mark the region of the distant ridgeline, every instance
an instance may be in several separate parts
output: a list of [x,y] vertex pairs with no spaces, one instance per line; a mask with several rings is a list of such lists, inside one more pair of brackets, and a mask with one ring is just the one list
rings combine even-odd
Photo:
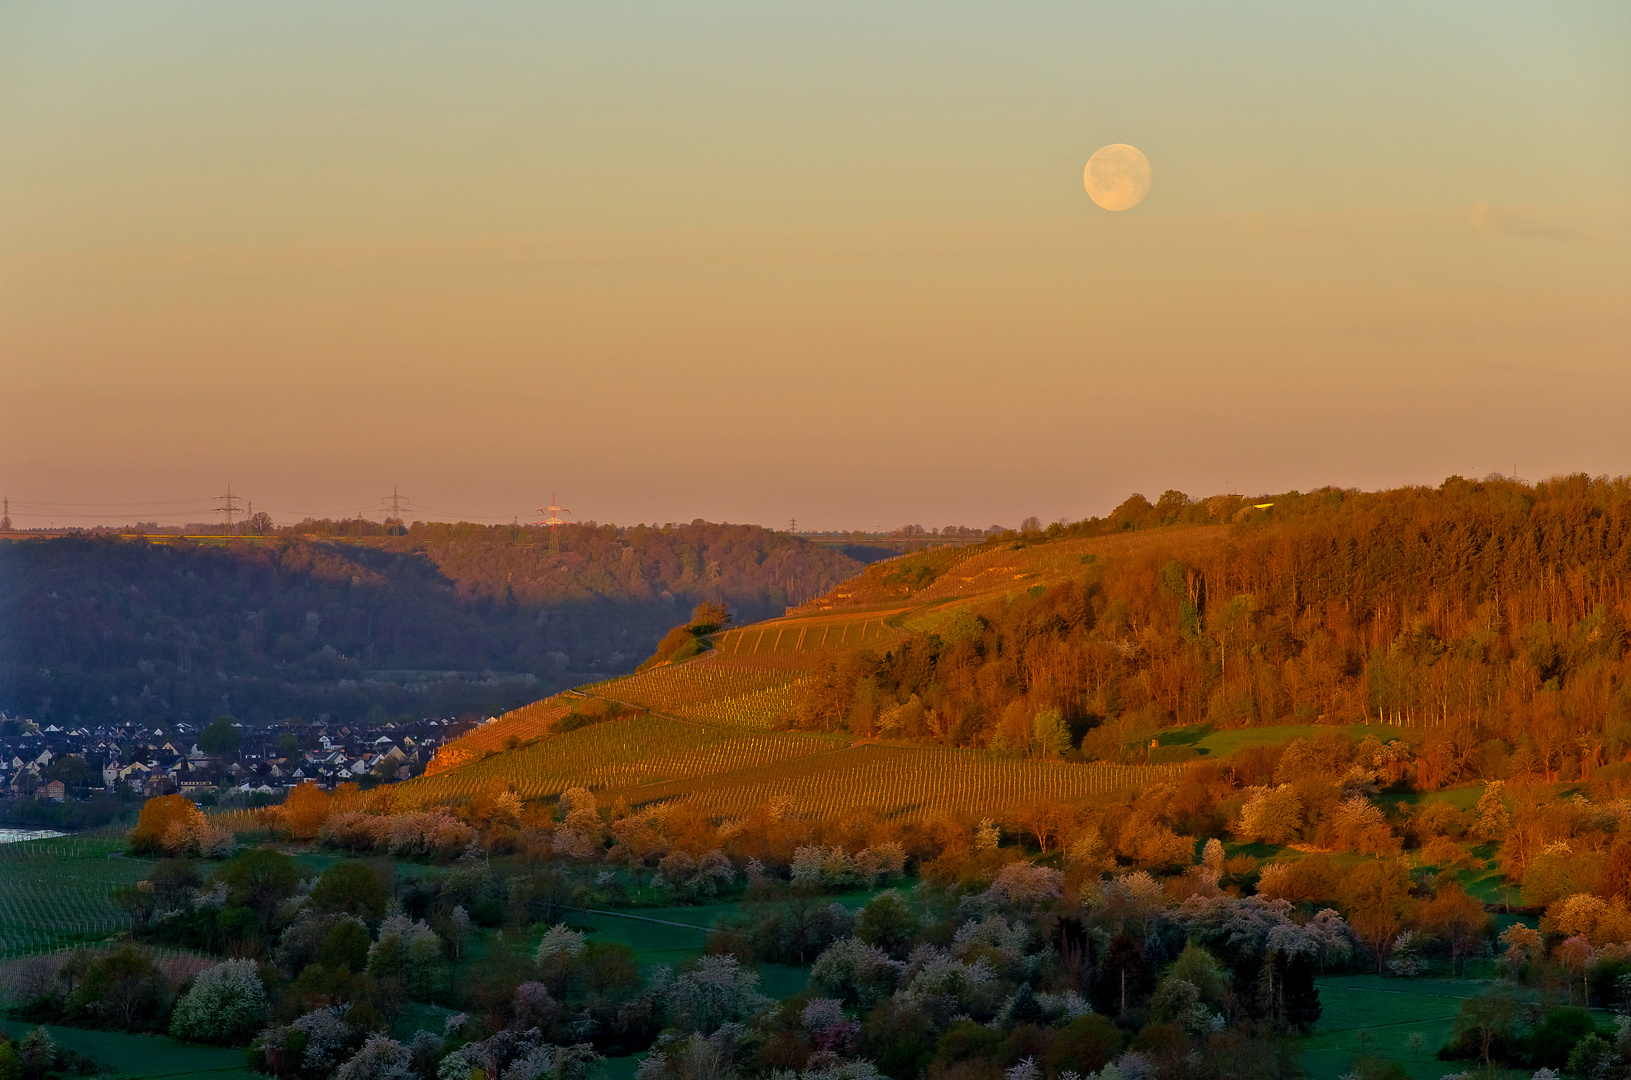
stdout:
[[[442,802],[509,785],[528,798],[583,785],[635,802],[684,797],[726,815],[782,795],[834,814],[857,804],[915,814],[1148,786],[1160,771],[1206,760],[1202,733],[1280,725],[1372,725],[1361,733],[1392,739],[1388,770],[1428,790],[1457,780],[1524,775],[1631,787],[1631,660],[1627,656],[1631,568],[1631,484],[1573,476],[1531,486],[1496,478],[1374,493],[1334,490],[1194,502],[1173,491],[1154,503],[1135,495],[1107,518],[1002,536],[977,547],[933,550],[879,563],[777,619],[702,633],[702,654],[597,683],[497,722],[446,748],[432,774],[401,795]],[[877,741],[965,757],[881,757]],[[1015,773],[1016,760],[1048,767]]]
[[551,555],[546,530],[417,524],[408,534],[357,545],[287,536],[209,546],[85,537],[0,541],[0,708],[43,722],[165,719],[205,722],[225,712],[262,724],[293,714],[342,720],[370,713],[432,715],[499,712],[587,678],[630,670],[698,600],[722,601],[748,619],[769,617],[821,594],[863,567],[853,555],[754,526],[697,523],[659,528],[574,525],[561,529],[561,554]]

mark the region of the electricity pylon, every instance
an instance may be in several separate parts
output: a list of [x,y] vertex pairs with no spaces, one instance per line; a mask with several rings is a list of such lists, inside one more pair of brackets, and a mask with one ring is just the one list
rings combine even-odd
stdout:
[[221,503],[220,511],[223,515],[225,535],[234,535],[232,519],[238,512],[237,504],[239,500],[237,496],[233,495],[228,484],[226,494],[212,500]]
[[547,525],[551,528],[550,550],[552,555],[559,555],[560,551],[558,536],[558,527],[568,522],[559,515],[571,513],[570,511],[557,505],[558,497],[552,494],[552,502],[550,506],[545,508],[539,508],[536,512],[549,515],[546,519],[534,524]]
[[399,496],[397,487],[393,484],[393,490],[390,496],[385,497],[389,504],[387,524],[389,531],[393,528],[402,530],[403,535],[406,531],[401,502],[408,497]]

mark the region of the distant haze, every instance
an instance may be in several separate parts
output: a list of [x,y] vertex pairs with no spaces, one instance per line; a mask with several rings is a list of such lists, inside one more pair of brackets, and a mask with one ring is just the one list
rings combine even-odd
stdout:
[[[1631,473],[1631,6],[1623,4],[1109,5],[204,4],[12,4],[0,9],[0,481],[17,525],[200,520],[227,483],[280,521],[372,509],[398,485],[419,518],[507,521],[558,498],[576,517],[618,522],[716,520],[821,528],[1003,523],[1104,513],[1127,495],[1436,483],[1448,474]],[[1115,141],[1143,149],[1158,178],[1143,203],[1118,215],[1099,210],[1082,191],[1086,156]]]

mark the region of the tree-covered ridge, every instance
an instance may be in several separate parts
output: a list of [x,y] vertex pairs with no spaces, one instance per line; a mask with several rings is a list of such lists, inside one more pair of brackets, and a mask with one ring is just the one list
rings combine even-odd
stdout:
[[[376,709],[447,715],[469,710],[500,711],[582,679],[568,673],[623,671],[648,654],[675,619],[701,599],[727,602],[750,619],[771,616],[851,575],[861,564],[842,553],[761,528],[698,523],[669,527],[574,526],[566,530],[558,557],[536,531],[474,526],[414,526],[408,534],[361,545],[278,537],[221,547],[82,537],[0,543],[0,709],[57,722],[162,719],[204,722],[225,711],[263,724],[292,713],[348,718]],[[414,682],[405,672],[467,672],[462,678]]]
[[[1631,485],[1571,476],[1531,487],[1495,479],[1367,494],[1340,490],[1194,503],[1171,491],[1153,506],[1137,495],[1108,517],[1015,540],[1042,548],[1075,537],[1153,530],[1147,542],[1101,558],[1087,553],[1071,576],[946,606],[902,647],[829,661],[791,718],[797,724],[970,746],[1004,746],[1036,753],[1060,753],[1058,739],[1037,741],[1040,716],[1069,729],[1071,749],[1090,757],[1142,757],[1158,728],[1199,723],[1221,728],[1289,722],[1388,722],[1429,731],[1426,757],[1436,781],[1538,770],[1550,779],[1581,777],[1631,751],[1631,693],[1626,690],[1627,577],[1631,574]],[[1195,544],[1196,531],[1169,527],[1224,519],[1234,526]]]

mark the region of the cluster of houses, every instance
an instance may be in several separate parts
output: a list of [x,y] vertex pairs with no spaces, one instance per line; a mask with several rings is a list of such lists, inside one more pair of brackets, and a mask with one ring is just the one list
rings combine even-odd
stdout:
[[260,727],[234,722],[241,739],[232,753],[212,755],[198,747],[201,728],[183,722],[143,725],[59,727],[0,712],[0,797],[34,797],[60,801],[99,790],[142,797],[179,792],[197,797],[210,791],[276,797],[290,787],[312,780],[327,789],[339,783],[370,779],[385,782],[417,776],[441,744],[471,728],[472,721],[430,717],[416,721],[350,722],[294,729],[283,725]]

